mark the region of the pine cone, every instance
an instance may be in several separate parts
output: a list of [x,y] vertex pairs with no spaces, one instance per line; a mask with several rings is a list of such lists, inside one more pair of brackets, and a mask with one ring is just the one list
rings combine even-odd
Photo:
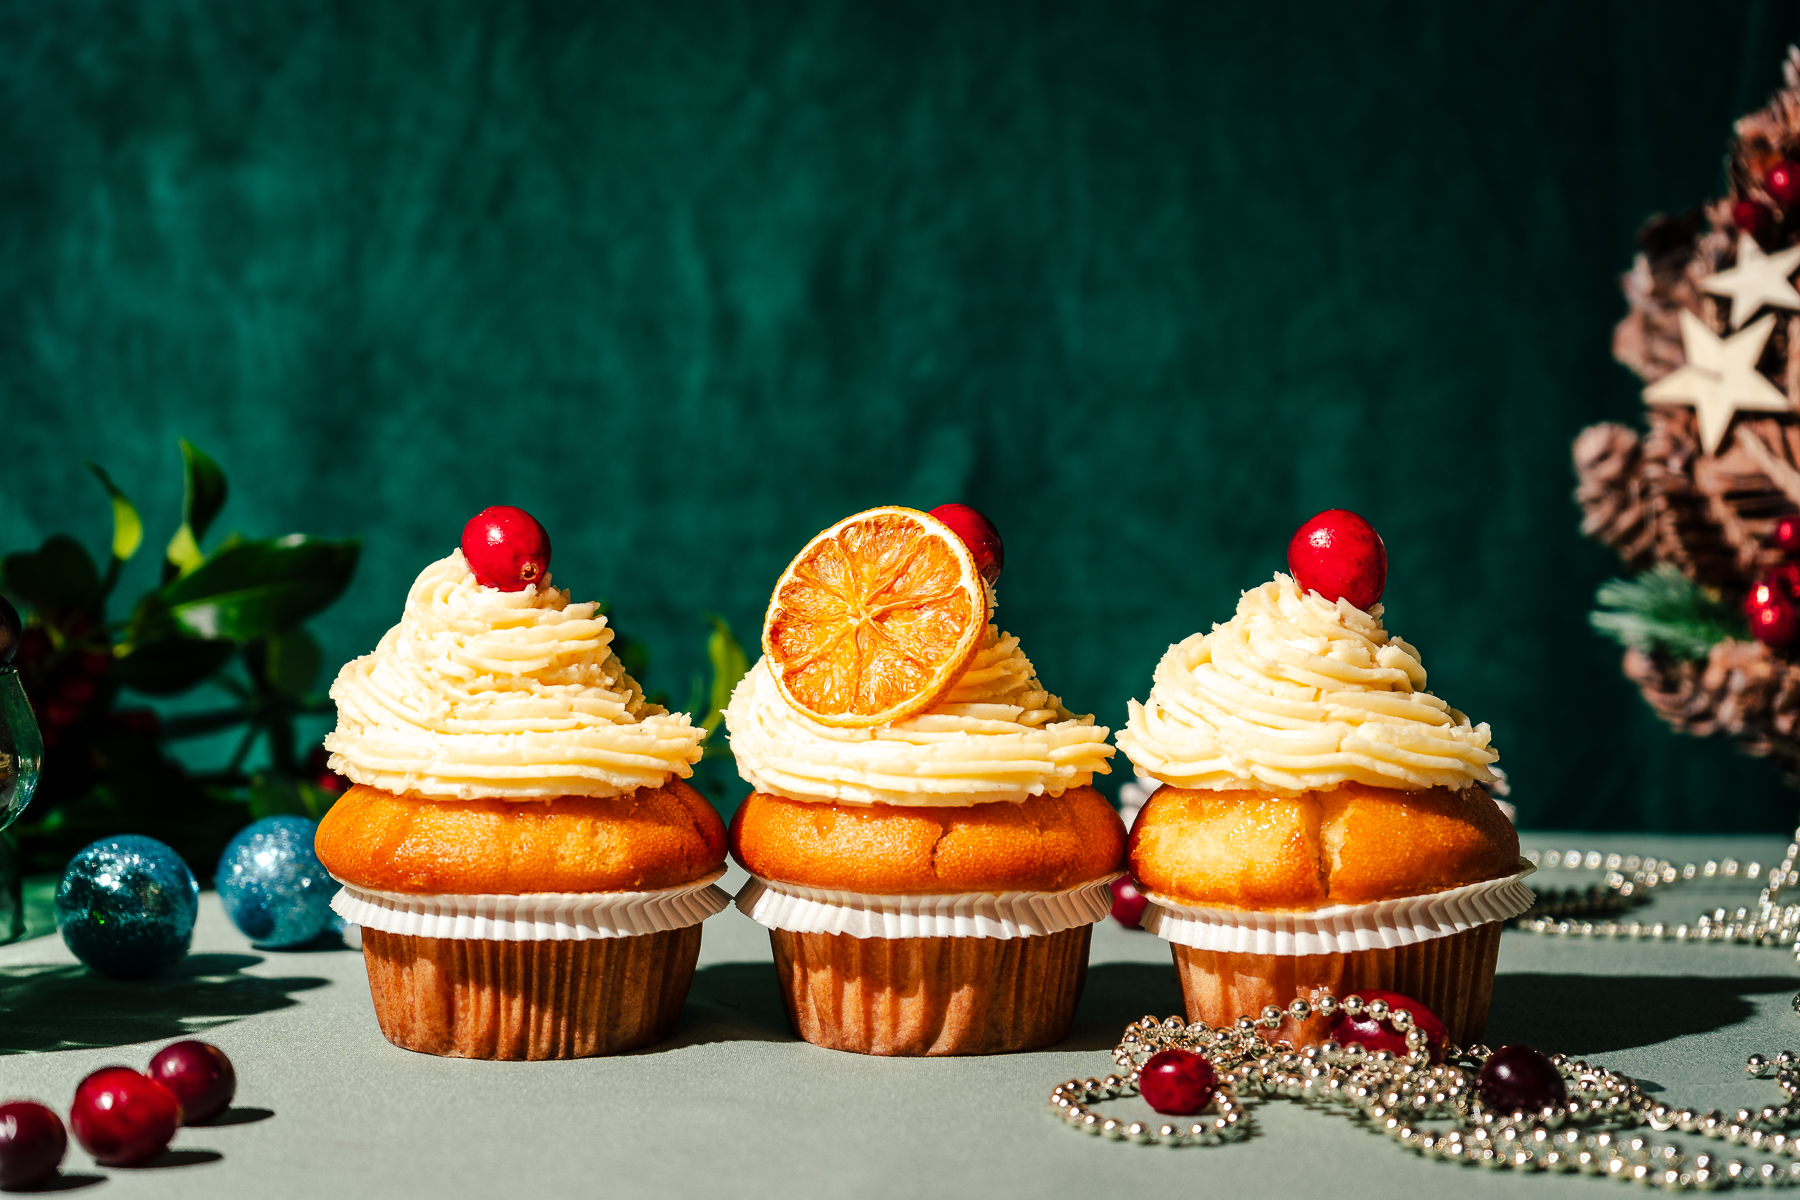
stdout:
[[1790,777],[1800,775],[1800,667],[1779,658],[1758,642],[1726,641],[1714,646],[1705,663],[1676,660],[1629,649],[1624,656],[1624,670],[1658,714],[1673,727],[1697,736],[1727,735],[1735,738],[1746,753],[1772,758]]
[[1578,481],[1575,496],[1583,511],[1582,533],[1615,548],[1630,567],[1637,569],[1651,565],[1656,535],[1642,471],[1642,457],[1639,434],[1621,425],[1608,422],[1586,428],[1576,439],[1573,452]]

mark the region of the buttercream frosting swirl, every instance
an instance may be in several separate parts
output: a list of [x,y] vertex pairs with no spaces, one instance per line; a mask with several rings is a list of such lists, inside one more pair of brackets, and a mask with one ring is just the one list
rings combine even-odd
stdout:
[[724,716],[741,776],[761,791],[801,801],[919,806],[960,806],[1058,795],[1109,770],[1108,728],[1094,725],[1092,716],[1075,716],[1041,686],[1017,639],[989,624],[974,660],[949,693],[935,706],[898,723],[872,728],[839,728],[822,725],[789,704],[779,691],[765,660],[759,660],[736,688]]
[[409,591],[401,621],[384,635],[374,652],[345,664],[329,691],[339,714],[337,729],[325,739],[331,767],[352,780],[393,793],[452,800],[487,798],[535,800],[567,795],[610,797],[690,775],[706,731],[648,701],[610,647],[615,635],[596,603],[574,603],[548,580],[512,593],[480,585],[458,551],[424,568]]
[[1477,724],[1426,690],[1427,677],[1416,649],[1383,629],[1380,604],[1365,612],[1344,601],[1330,601],[1279,572],[1272,581],[1243,594],[1233,619],[1172,646],[1159,663],[1147,703],[1132,702],[1118,745],[1142,773],[1182,789],[1251,790],[1281,795],[1328,789],[1349,781],[1393,789],[1456,788],[1493,781],[1489,726]]

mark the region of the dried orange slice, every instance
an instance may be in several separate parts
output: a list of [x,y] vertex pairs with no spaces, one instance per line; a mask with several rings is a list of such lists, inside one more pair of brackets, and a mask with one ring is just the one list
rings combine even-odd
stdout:
[[882,507],[848,517],[815,536],[791,562],[778,581],[765,620],[762,646],[775,682],[789,702],[819,722],[836,727],[868,727],[898,721],[929,707],[954,685],[979,647],[987,616],[986,592],[972,554],[953,530],[927,513],[903,507]]

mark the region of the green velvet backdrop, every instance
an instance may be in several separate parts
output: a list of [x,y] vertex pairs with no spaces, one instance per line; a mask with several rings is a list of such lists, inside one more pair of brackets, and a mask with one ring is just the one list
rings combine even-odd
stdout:
[[486,503],[526,505],[553,531],[558,582],[613,602],[618,622],[653,648],[649,685],[685,697],[712,609],[753,642],[772,578],[808,535],[861,506],[966,499],[996,518],[1010,550],[1000,610],[1056,692],[1115,727],[1168,643],[1229,615],[1238,593],[1280,567],[1291,527],[1320,507],[1350,506],[1373,518],[1390,547],[1389,624],[1422,649],[1435,691],[1492,726],[1525,820],[1540,826],[1785,828],[1796,806],[1767,766],[1668,732],[1651,717],[1583,617],[1613,559],[1577,536],[1568,442],[1588,421],[1638,418],[1634,382],[1607,354],[1637,224],[1715,193],[1728,121],[1764,99],[1799,23],[1794,4],[1245,4],[366,2],[13,0],[0,8],[0,387],[5,436],[0,549],[21,548],[62,527],[102,545],[107,509],[79,460],[105,462],[164,537],[178,507],[176,436],[187,435],[222,461],[236,484],[221,527],[364,535],[367,557],[350,595],[318,625],[333,663],[367,649],[396,617],[407,582]]

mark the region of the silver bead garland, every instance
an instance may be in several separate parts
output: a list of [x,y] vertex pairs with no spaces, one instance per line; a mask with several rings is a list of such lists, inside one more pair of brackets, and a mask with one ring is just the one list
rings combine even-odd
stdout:
[[[1339,1001],[1327,992],[1312,1004],[1302,998],[1222,1027],[1147,1016],[1127,1027],[1112,1056],[1124,1074],[1066,1081],[1052,1089],[1048,1108],[1070,1127],[1108,1139],[1174,1147],[1218,1144],[1252,1134],[1246,1103],[1284,1097],[1326,1109],[1348,1110],[1351,1119],[1428,1158],[1500,1169],[1595,1174],[1677,1190],[1712,1190],[1734,1186],[1800,1186],[1800,1135],[1787,1132],[1800,1123],[1800,1056],[1783,1050],[1773,1062],[1752,1054],[1744,1070],[1753,1078],[1773,1078],[1786,1097],[1781,1105],[1726,1114],[1653,1103],[1630,1077],[1557,1054],[1549,1058],[1566,1082],[1569,1103],[1533,1112],[1500,1112],[1486,1107],[1478,1094],[1477,1075],[1491,1052],[1486,1046],[1444,1047],[1442,1064],[1432,1065],[1425,1038],[1406,1009],[1384,1014],[1381,1000],[1367,1005],[1368,1013],[1406,1031],[1407,1055],[1327,1042],[1300,1050],[1269,1040],[1285,1019],[1364,1013],[1365,1005],[1357,994]],[[1089,1105],[1136,1094],[1144,1062],[1166,1049],[1185,1049],[1206,1055],[1218,1081],[1213,1101],[1199,1116],[1166,1123],[1128,1122],[1095,1112]],[[1758,1165],[1702,1153],[1689,1156],[1675,1143],[1660,1143],[1632,1132],[1646,1127],[1656,1133],[1679,1131],[1786,1158]]]
[[[1676,864],[1667,859],[1578,849],[1526,852],[1526,858],[1543,869],[1604,870],[1603,884],[1580,888],[1559,888],[1541,876],[1534,883],[1539,900],[1532,910],[1514,921],[1515,928],[1545,936],[1646,939],[1791,948],[1800,962],[1800,904],[1783,903],[1783,890],[1800,883],[1800,828],[1781,862],[1772,869],[1731,859]],[[1634,905],[1648,900],[1655,892],[1693,880],[1764,881],[1756,907],[1717,908],[1689,923],[1645,922],[1616,919]]]

